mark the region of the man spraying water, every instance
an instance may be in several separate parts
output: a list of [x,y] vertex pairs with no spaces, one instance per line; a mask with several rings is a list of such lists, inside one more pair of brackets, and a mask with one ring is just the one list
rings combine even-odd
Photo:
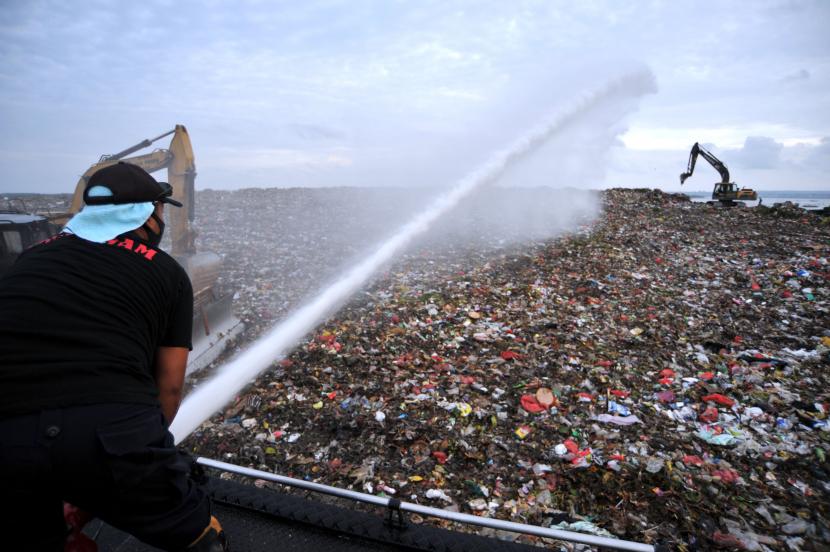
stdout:
[[167,426],[178,410],[192,334],[193,291],[185,269],[159,248],[164,228],[164,204],[180,207],[168,183],[159,183],[139,167],[120,162],[93,173],[84,192],[85,208],[68,222],[63,232],[24,252],[0,281],[0,345],[4,355],[0,373],[0,486],[4,491],[0,521],[7,544],[22,539],[12,550],[64,550],[65,529],[63,502],[68,502],[162,550],[223,551],[223,530],[211,513],[207,494],[188,476],[188,461],[177,452]]

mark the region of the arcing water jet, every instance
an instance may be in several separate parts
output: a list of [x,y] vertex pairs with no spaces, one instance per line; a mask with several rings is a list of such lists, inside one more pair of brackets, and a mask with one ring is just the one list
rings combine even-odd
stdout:
[[528,133],[510,147],[497,153],[485,164],[458,182],[451,190],[439,197],[424,211],[413,218],[374,252],[321,292],[316,298],[299,309],[222,367],[214,377],[198,387],[186,397],[170,429],[179,443],[210,416],[230,401],[238,392],[261,372],[286,355],[292,347],[364,285],[377,270],[390,260],[417,236],[425,232],[435,220],[458,204],[462,199],[477,188],[495,182],[509,169],[571,123],[605,102],[626,98],[636,98],[655,89],[653,77],[647,70],[625,75],[611,81],[601,88],[580,98],[571,108],[560,113]]

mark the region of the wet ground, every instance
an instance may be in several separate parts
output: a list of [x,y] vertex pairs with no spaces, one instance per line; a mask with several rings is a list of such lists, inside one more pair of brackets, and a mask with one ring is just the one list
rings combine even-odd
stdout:
[[[282,361],[277,363],[183,443],[194,454],[338,486],[476,514],[650,542],[664,541],[677,549],[823,550],[830,544],[830,469],[828,465],[830,384],[830,226],[824,218],[795,209],[720,209],[649,190],[614,190],[602,194],[603,211],[592,225],[586,212],[575,214],[572,233],[556,239],[542,239],[550,227],[530,235],[513,235],[496,211],[450,214],[470,224],[442,226],[414,246]],[[410,192],[348,189],[311,190],[271,189],[198,193],[199,247],[223,253],[226,265],[219,286],[236,294],[236,310],[250,327],[235,349],[273,325],[426,201]]]

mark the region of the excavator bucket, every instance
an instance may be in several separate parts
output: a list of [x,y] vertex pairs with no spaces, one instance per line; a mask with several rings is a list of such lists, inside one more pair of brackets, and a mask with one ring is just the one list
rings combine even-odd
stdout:
[[232,296],[226,295],[214,301],[199,307],[194,313],[192,341],[193,348],[188,359],[187,371],[188,375],[204,368],[216,359],[221,352],[225,350],[229,342],[241,333],[244,328],[244,324],[232,314]]

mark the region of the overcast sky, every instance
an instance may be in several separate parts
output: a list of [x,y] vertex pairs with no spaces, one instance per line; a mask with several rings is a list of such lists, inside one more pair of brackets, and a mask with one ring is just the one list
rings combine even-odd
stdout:
[[[199,188],[365,185],[448,185],[545,116],[622,73],[647,70],[655,76],[656,92],[644,94],[622,121],[563,133],[538,169],[536,182],[583,187],[641,186],[677,190],[693,142],[706,143],[728,166],[736,183],[760,189],[830,189],[830,1],[707,2],[475,1],[218,1],[144,0],[140,2],[4,0],[0,4],[0,192],[71,192],[79,175],[102,154],[112,153],[185,123],[195,146]],[[719,176],[703,161],[682,190],[709,190]],[[577,182],[561,166],[569,162],[584,165]],[[572,156],[568,144],[584,153]],[[596,154],[588,144],[603,144]]]

